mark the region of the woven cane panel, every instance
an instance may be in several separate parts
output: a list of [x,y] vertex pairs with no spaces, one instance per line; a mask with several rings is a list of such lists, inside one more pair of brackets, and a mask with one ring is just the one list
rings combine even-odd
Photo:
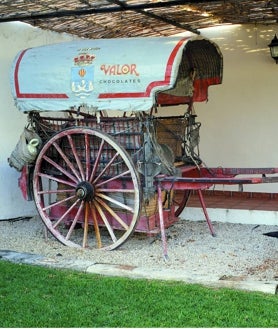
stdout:
[[183,154],[182,144],[184,139],[186,126],[188,121],[183,117],[167,117],[165,118],[158,118],[156,122],[156,128],[157,140],[159,144],[165,144],[169,146],[174,153],[176,160],[180,159]]

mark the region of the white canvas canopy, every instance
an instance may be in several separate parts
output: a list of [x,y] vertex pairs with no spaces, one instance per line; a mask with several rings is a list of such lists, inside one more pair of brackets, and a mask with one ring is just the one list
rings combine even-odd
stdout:
[[148,111],[156,104],[166,105],[188,103],[190,99],[196,101],[202,101],[207,99],[207,90],[209,85],[221,83],[222,77],[222,56],[217,46],[208,40],[200,38],[193,39],[186,37],[161,37],[159,38],[140,38],[84,40],[44,46],[22,50],[16,57],[12,66],[11,83],[12,92],[18,108],[22,112],[37,111],[59,111],[82,106],[95,110]]

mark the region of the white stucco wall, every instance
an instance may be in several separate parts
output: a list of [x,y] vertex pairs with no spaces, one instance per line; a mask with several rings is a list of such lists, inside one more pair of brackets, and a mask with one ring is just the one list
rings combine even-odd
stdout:
[[[276,150],[276,142],[278,135],[278,105],[276,105],[278,80],[278,65],[271,59],[267,45],[278,31],[278,26],[262,26],[258,25],[242,26],[237,25],[204,29],[202,35],[211,39],[219,45],[224,57],[224,77],[222,85],[210,87],[208,103],[196,103],[195,108],[198,118],[202,123],[200,152],[202,158],[208,166],[257,167],[278,166],[278,154]],[[19,174],[15,169],[9,167],[7,160],[16,144],[26,122],[26,115],[17,111],[10,93],[9,72],[12,61],[17,52],[24,48],[74,39],[69,35],[55,33],[34,28],[26,24],[6,23],[0,25],[0,42],[1,46],[0,61],[0,96],[1,102],[0,141],[0,219],[12,218],[20,216],[32,215],[36,211],[33,202],[28,202],[24,200],[17,185]],[[244,190],[278,192],[278,184],[247,186]]]
[[0,43],[1,47],[0,58],[0,111],[1,115],[0,126],[0,219],[4,219],[32,215],[36,212],[35,207],[33,202],[28,202],[24,200],[18,187],[18,181],[19,173],[14,169],[9,167],[7,160],[15,146],[23,129],[26,124],[26,115],[17,110],[10,92],[10,70],[11,64],[16,54],[22,49],[52,43],[71,40],[75,37],[65,34],[60,34],[35,28],[27,24],[19,23],[0,23]]
[[[201,35],[207,37],[218,44],[222,52],[224,60],[223,84],[209,88],[209,101],[205,103],[195,103],[195,110],[199,120],[202,124],[201,131],[200,153],[203,160],[208,166],[237,167],[278,167],[278,152],[277,148],[278,132],[278,66],[271,57],[268,45],[278,30],[278,25],[269,26],[261,25],[236,25],[203,29]],[[244,191],[270,192],[278,193],[278,184],[244,185]],[[225,186],[226,189],[237,191],[238,187]],[[222,185],[216,189],[225,189]]]

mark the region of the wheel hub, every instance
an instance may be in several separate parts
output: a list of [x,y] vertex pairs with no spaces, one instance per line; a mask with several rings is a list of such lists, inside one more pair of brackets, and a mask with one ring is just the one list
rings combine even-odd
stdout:
[[94,188],[92,184],[86,181],[82,181],[84,182],[79,183],[76,188],[76,195],[79,199],[87,201],[92,201],[94,197]]

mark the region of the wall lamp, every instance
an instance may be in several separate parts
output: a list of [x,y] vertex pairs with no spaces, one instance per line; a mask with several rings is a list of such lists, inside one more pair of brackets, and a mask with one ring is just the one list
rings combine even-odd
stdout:
[[276,62],[277,65],[278,63],[278,39],[276,35],[275,33],[275,35],[271,42],[268,46],[270,49],[271,56]]

